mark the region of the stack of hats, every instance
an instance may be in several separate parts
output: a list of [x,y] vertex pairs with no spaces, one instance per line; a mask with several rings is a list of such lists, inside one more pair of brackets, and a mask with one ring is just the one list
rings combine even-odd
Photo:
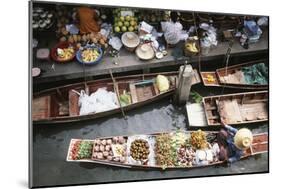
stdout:
[[155,54],[153,47],[150,45],[152,44],[146,43],[144,44],[143,44],[139,46],[138,47],[136,50],[136,55],[137,55],[139,59],[144,60],[149,60],[154,58]]
[[126,48],[128,50],[132,52],[133,52],[138,45],[139,45],[140,41],[139,37],[138,36],[138,35],[133,32],[126,32],[122,35],[121,40],[123,44]]

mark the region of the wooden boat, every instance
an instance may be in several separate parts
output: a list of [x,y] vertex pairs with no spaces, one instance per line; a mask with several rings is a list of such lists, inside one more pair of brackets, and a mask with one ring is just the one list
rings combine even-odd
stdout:
[[[124,146],[125,151],[123,154],[124,159],[122,163],[120,162],[120,158],[115,159],[113,151],[113,145],[117,145],[113,142],[112,143],[109,152],[113,157],[113,159],[107,159],[106,156],[100,156],[99,159],[94,155],[100,148],[99,146],[96,150],[97,140],[104,141],[110,140],[114,141],[114,137],[103,137],[92,140],[71,139],[68,150],[66,161],[71,162],[84,162],[91,163],[100,164],[108,166],[113,166],[126,168],[143,169],[166,169],[190,169],[194,168],[207,167],[211,166],[218,165],[225,163],[224,161],[219,161],[217,157],[213,153],[213,161],[210,161],[206,164],[196,164],[194,157],[189,161],[194,162],[192,165],[179,165],[169,166],[157,165],[155,148],[156,143],[149,143],[150,154],[151,152],[155,153],[151,158],[154,158],[155,162],[150,164],[149,161],[154,162],[150,158],[147,163],[147,161],[137,162],[137,163],[130,161],[130,147],[129,147],[132,142],[132,140],[129,142],[131,136],[121,136],[124,140]],[[244,151],[244,154],[241,159],[263,153],[267,153],[268,149],[268,134],[266,133],[253,134],[253,141],[251,147]],[[89,149],[89,158],[79,159],[77,155],[79,152],[79,146],[83,141],[87,143],[93,145]],[[216,144],[216,137],[218,132],[204,132],[207,133],[207,138],[208,142],[211,142],[208,138],[212,138],[212,144]],[[172,134],[170,133],[155,133],[157,134],[141,135],[135,135],[135,140],[140,136],[146,136],[152,140],[156,140],[155,138],[160,135],[165,134]],[[208,137],[209,134],[215,137]],[[177,153],[179,153],[180,149],[177,149]],[[187,134],[193,132],[193,131],[186,133]],[[195,149],[195,153],[197,152]]]
[[200,73],[204,86],[222,87],[230,88],[247,89],[251,90],[249,89],[263,90],[268,88],[268,85],[256,84],[246,84],[245,80],[244,79],[244,75],[241,69],[247,67],[255,65],[261,63],[265,63],[266,65],[266,60],[260,60],[256,61],[253,61],[241,64],[230,66],[226,68],[226,67],[215,70],[217,71],[207,72],[202,72]]
[[252,92],[231,94],[214,96],[203,97],[203,105],[205,112],[207,123],[210,126],[220,125],[222,119],[226,123],[232,125],[251,123],[259,122],[263,122],[268,120],[268,91],[259,91],[257,92]]
[[[120,77],[103,79],[78,83],[55,88],[42,91],[33,95],[32,112],[33,123],[40,124],[69,122],[92,119],[106,116],[136,108],[169,96],[173,94],[178,80],[178,72],[166,72],[164,73],[159,73],[135,75]],[[119,102],[118,108],[103,112],[93,113],[86,115],[80,115],[78,102],[79,100],[79,95],[74,91],[79,91],[84,90],[91,94],[99,89],[105,87],[109,91],[115,92],[118,97],[125,91],[130,92],[131,98],[131,104],[121,107]],[[166,75],[170,83],[170,88],[165,92],[160,93],[155,83],[155,80],[158,74]],[[195,69],[195,75],[193,79],[193,84],[200,83],[200,77]]]

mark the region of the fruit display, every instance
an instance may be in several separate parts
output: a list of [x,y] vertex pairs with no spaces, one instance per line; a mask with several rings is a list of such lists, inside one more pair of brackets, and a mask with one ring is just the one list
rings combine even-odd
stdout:
[[206,133],[203,131],[199,129],[198,131],[195,131],[191,133],[190,141],[189,141],[193,148],[194,147],[196,149],[203,149],[207,147],[207,140]]
[[199,41],[197,36],[193,36],[195,37],[189,37],[186,41],[184,46],[184,50],[185,56],[192,56],[197,55],[200,51],[199,45]]
[[98,50],[95,48],[89,48],[82,50],[81,57],[82,57],[82,61],[85,63],[90,63],[95,61],[99,58],[100,54]]
[[35,30],[43,30],[48,29],[53,25],[54,21],[54,14],[50,11],[45,10],[42,8],[38,7],[33,9],[33,12],[32,17],[33,15],[32,24],[32,28]]
[[207,77],[207,81],[210,82],[214,82],[215,80],[214,76],[210,74],[208,74]]
[[71,59],[75,54],[75,51],[73,47],[71,46],[70,46],[66,48],[57,48],[57,58],[59,61],[63,61]]
[[85,140],[81,141],[76,141],[73,146],[71,152],[71,156],[73,160],[87,159],[91,157],[93,145],[91,141],[85,141],[87,140],[83,141]]
[[78,158],[79,146],[80,148],[81,141],[76,141],[73,145],[71,149],[70,154],[72,160],[77,160]]
[[192,166],[194,164],[195,160],[195,150],[191,147],[182,147],[177,150],[178,164],[178,166]]
[[156,164],[162,166],[163,168],[163,169],[168,166],[172,166],[176,164],[177,158],[172,147],[172,140],[169,134],[161,134],[157,136],[156,137],[155,151],[156,155]]
[[188,135],[180,130],[178,130],[172,134],[171,138],[172,142],[172,146],[175,148],[178,148],[182,146],[186,146],[189,136],[190,135]]
[[121,11],[123,11],[123,9],[115,9],[114,12],[114,32],[118,33],[122,32],[121,33],[125,32],[130,31],[130,32],[137,31],[138,27],[138,19],[134,16],[129,15],[123,16],[121,15]]
[[124,163],[126,160],[126,138],[125,138],[121,136],[119,137],[114,137],[111,139],[98,139],[94,140],[94,144],[92,154],[92,159],[95,159],[112,161]]
[[57,20],[57,30],[56,32],[58,36],[62,36],[63,35],[65,36],[69,34],[69,33],[66,29],[66,25],[70,24],[72,20],[72,15],[74,11],[70,9],[69,9],[65,6],[56,6]]
[[[60,41],[62,42],[67,41],[70,43],[75,43],[77,44],[77,48],[79,48],[84,44],[89,43],[93,43],[97,45],[99,45],[103,48],[107,48],[108,46],[107,40],[108,41],[107,37],[103,35],[99,32],[92,32],[83,34],[79,33],[79,29],[77,27],[77,23],[75,26],[73,18],[76,12],[76,9],[67,9],[66,7],[62,6],[57,6],[56,9],[58,15],[57,22],[57,35]],[[73,24],[74,27],[69,30],[73,32],[72,33],[67,30],[66,25],[71,25],[69,24]]]
[[116,163],[128,165],[137,165],[156,166],[162,168],[163,170],[169,167],[191,167],[199,165],[206,165],[219,160],[219,147],[217,141],[217,137],[216,133],[206,133],[200,130],[189,132],[185,132],[179,130],[169,133],[160,133],[156,135],[136,135],[127,137],[119,136],[108,138],[104,138],[92,140],[76,140],[70,144],[69,158],[72,160],[76,160],[111,161],[111,163]]
[[135,160],[143,161],[148,159],[148,156],[150,152],[149,149],[149,144],[146,140],[142,139],[138,139],[134,140],[131,144],[130,151],[130,156]]
[[88,42],[95,44],[99,44],[102,48],[106,48],[108,47],[107,38],[101,34],[99,33],[91,33],[82,35],[79,34],[62,36],[60,39],[61,42],[68,41],[70,43],[76,43],[78,49],[79,48],[83,45],[81,44],[86,44]]
[[132,103],[131,99],[131,95],[127,92],[126,91],[125,89],[121,95],[120,93],[120,100],[121,106],[126,106]]
[[144,21],[150,24],[156,23],[160,23],[162,21],[167,21],[169,18],[170,17],[166,15],[164,11],[157,11],[148,10],[144,11],[141,11],[138,15],[137,17],[139,21]]

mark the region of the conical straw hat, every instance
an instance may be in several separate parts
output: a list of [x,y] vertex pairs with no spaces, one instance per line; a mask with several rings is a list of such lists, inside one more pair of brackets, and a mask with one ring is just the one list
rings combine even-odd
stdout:
[[241,128],[243,129],[238,130],[234,137],[234,142],[236,147],[242,150],[245,149],[249,148],[251,145],[253,140],[253,136],[251,131],[250,130],[246,128]]
[[138,36],[138,35],[133,32],[126,32],[122,35],[121,39],[122,43],[127,47],[132,48],[134,48],[138,46],[140,42],[140,40]]
[[147,60],[154,58],[155,54],[153,49],[150,44],[145,44],[138,46],[136,50],[136,54],[140,59]]

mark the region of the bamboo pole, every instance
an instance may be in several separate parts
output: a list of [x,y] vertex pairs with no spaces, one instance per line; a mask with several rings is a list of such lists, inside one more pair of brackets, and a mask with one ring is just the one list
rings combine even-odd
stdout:
[[120,99],[119,91],[116,86],[117,84],[113,76],[111,69],[109,70],[111,78],[113,82],[114,91],[115,91],[117,96],[118,102],[120,106],[121,111],[124,118],[126,119],[126,116],[123,108],[121,104]]

